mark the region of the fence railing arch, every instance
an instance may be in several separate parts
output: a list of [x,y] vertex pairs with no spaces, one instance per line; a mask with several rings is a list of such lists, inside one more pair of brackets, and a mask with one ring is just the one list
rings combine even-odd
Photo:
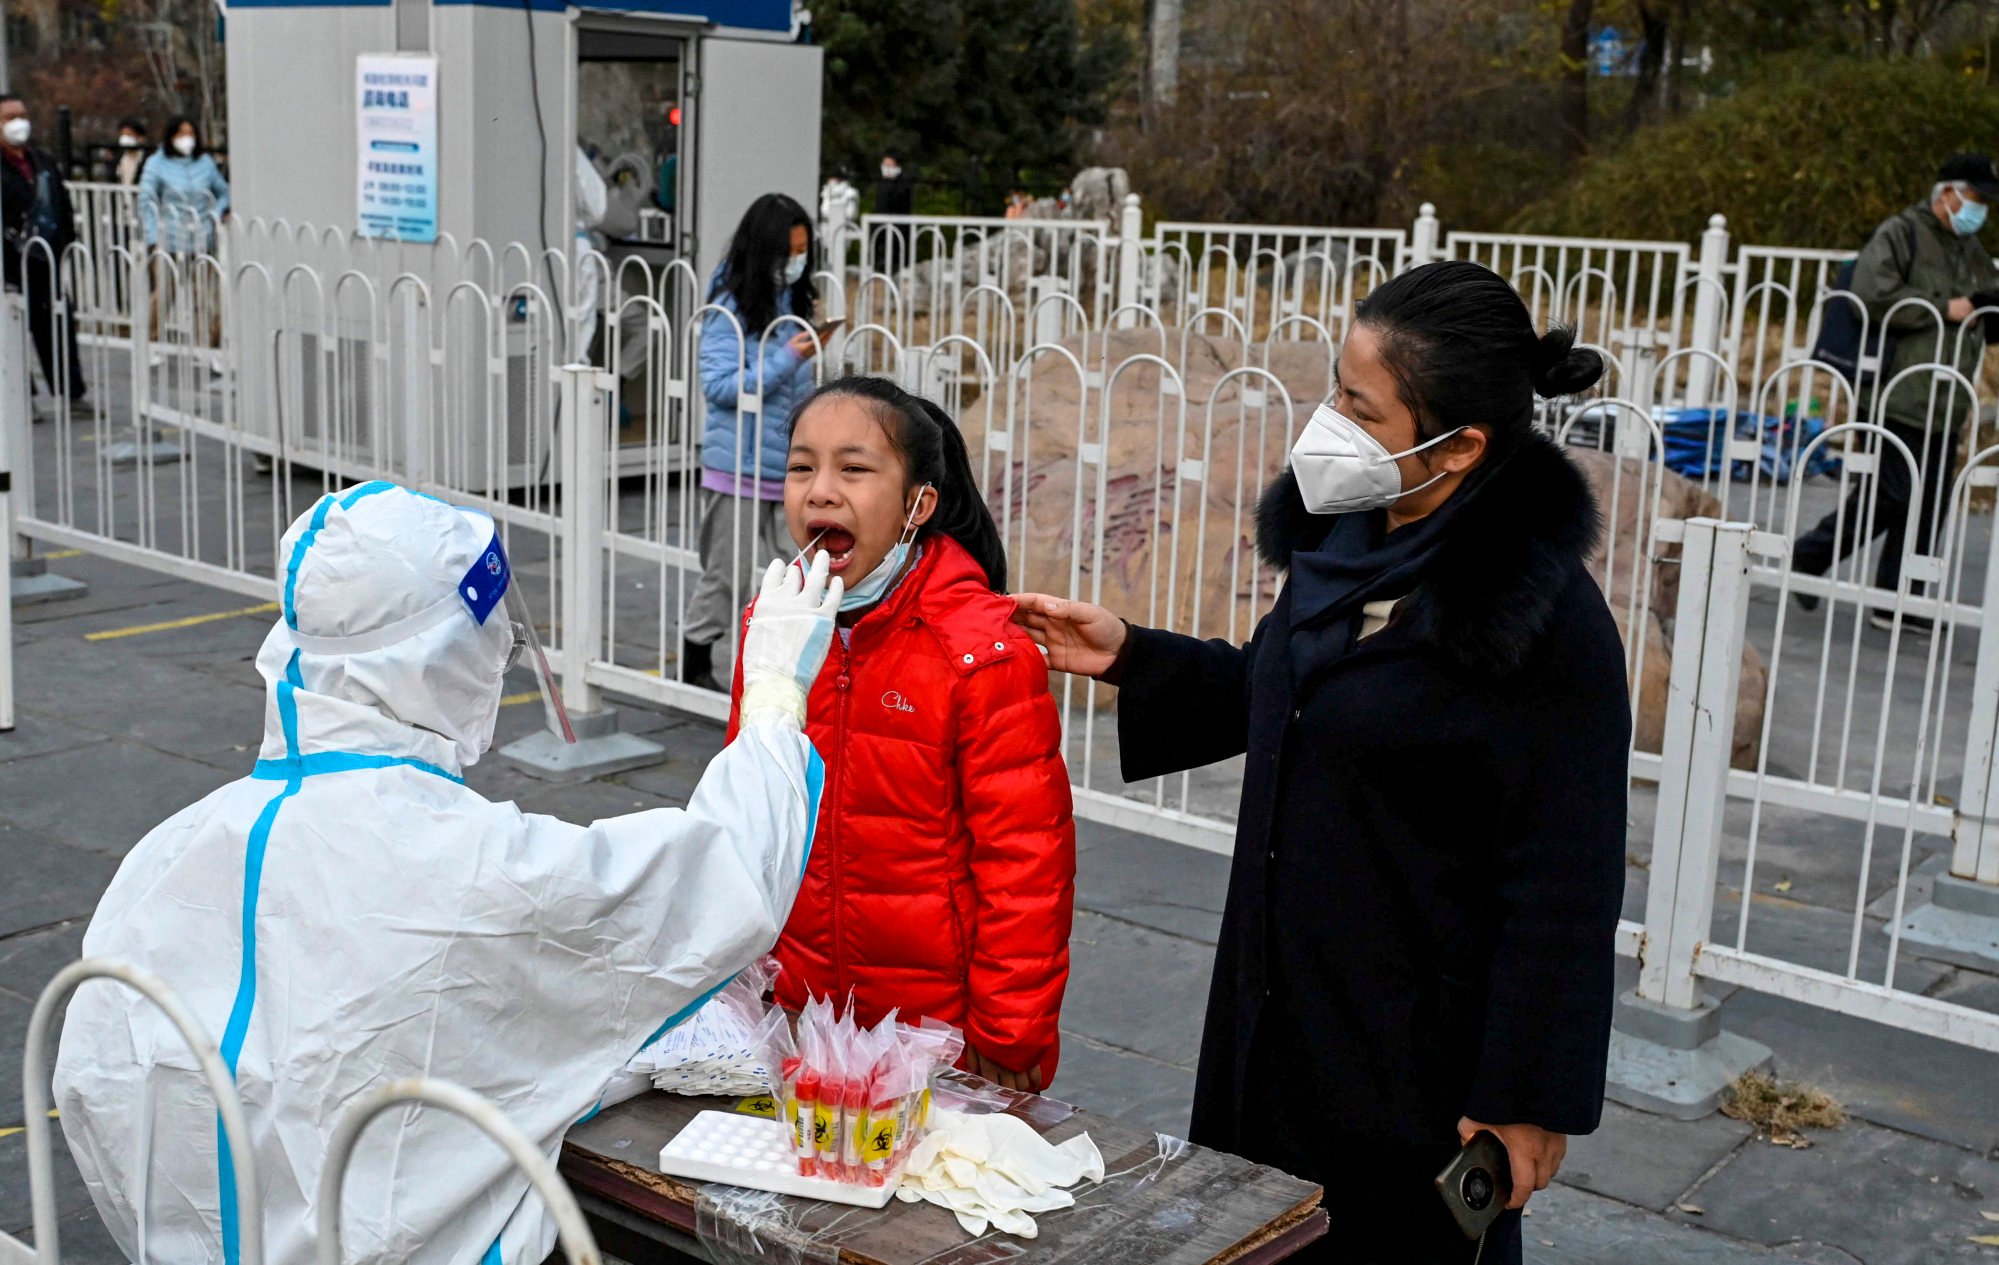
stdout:
[[543,1200],[556,1223],[559,1244],[571,1265],[600,1265],[601,1257],[578,1204],[546,1156],[489,1101],[455,1084],[431,1078],[413,1077],[389,1082],[363,1094],[337,1121],[321,1170],[317,1193],[316,1258],[320,1265],[342,1265],[341,1234],[341,1203],[348,1163],[362,1133],[376,1117],[399,1106],[415,1104],[447,1111],[473,1125],[499,1145],[511,1162],[527,1176],[532,1193]]
[[60,1256],[50,1122],[48,1045],[58,1015],[72,993],[84,983],[98,979],[112,980],[136,991],[165,1014],[198,1064],[198,1071],[215,1101],[222,1139],[227,1148],[237,1210],[237,1256],[244,1265],[261,1265],[263,1258],[262,1206],[254,1151],[233,1076],[215,1043],[168,985],[152,974],[127,964],[96,958],[85,958],[62,968],[42,991],[30,1016],[23,1059],[22,1090],[37,1265],[57,1265]]

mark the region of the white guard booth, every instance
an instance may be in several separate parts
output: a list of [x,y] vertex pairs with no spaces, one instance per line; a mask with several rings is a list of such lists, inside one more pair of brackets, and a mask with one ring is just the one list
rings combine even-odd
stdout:
[[[233,231],[230,249],[237,337],[273,341],[269,384],[281,420],[246,414],[244,429],[286,438],[302,461],[343,452],[421,475],[436,453],[364,451],[419,445],[402,421],[431,406],[423,376],[367,350],[384,344],[486,342],[507,364],[507,423],[454,437],[455,459],[517,486],[529,472],[518,426],[541,366],[575,357],[574,308],[585,275],[576,262],[591,245],[605,252],[615,289],[632,295],[651,279],[664,300],[669,265],[685,260],[704,285],[752,199],[777,190],[812,208],[818,187],[822,59],[797,0],[600,0],[586,7],[555,0],[225,0]],[[576,206],[580,149],[608,185],[607,213],[592,237],[579,241]],[[571,307],[558,331],[536,294]],[[463,283],[478,285],[486,313],[472,314]],[[490,339],[467,324],[505,312]],[[606,364],[605,337],[584,350]]]

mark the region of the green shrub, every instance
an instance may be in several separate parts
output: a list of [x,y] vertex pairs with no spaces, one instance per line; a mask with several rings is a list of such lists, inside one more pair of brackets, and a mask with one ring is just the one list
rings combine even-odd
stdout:
[[1610,151],[1590,158],[1567,184],[1512,217],[1513,231],[1689,241],[1697,238],[1712,213],[1724,213],[1734,240],[1758,245],[1857,248],[1876,224],[1902,207],[1926,198],[1940,162],[1955,151],[1992,152],[1999,144],[1999,92],[1962,71],[1933,62],[1785,61],[1739,92],[1676,120],[1639,131]]

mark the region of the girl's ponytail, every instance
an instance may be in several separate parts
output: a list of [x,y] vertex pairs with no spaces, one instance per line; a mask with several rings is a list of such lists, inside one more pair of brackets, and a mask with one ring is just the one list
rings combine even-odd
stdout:
[[998,528],[976,484],[963,435],[950,415],[935,403],[907,392],[889,378],[851,374],[821,385],[793,413],[793,425],[819,400],[835,395],[866,402],[904,459],[911,488],[930,483],[936,490],[937,506],[923,530],[940,532],[957,540],[983,569],[993,591],[1006,592],[1006,558]]
[[954,419],[935,403],[923,397],[911,397],[938,431],[941,442],[941,473],[930,480],[937,485],[938,505],[927,526],[952,537],[969,552],[987,575],[989,585],[995,592],[1004,593],[1007,587],[1007,562],[999,530],[980,492],[971,467],[967,445]]

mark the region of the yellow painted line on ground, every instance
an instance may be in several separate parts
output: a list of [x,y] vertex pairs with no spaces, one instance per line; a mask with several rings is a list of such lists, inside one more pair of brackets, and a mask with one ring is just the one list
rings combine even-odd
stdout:
[[85,551],[81,549],[66,549],[40,555],[44,561],[53,561],[82,556]]
[[254,606],[228,611],[186,617],[178,619],[84,634],[85,641],[94,642],[185,628],[239,617],[273,613],[281,608],[275,601]]
[[514,706],[539,701],[541,696],[538,690],[525,692],[504,696],[501,700],[501,706]]
[[[0,1140],[25,1131],[25,1126],[13,1126],[0,1129]],[[57,1110],[52,1109],[47,1114],[49,1119],[56,1119],[60,1116]]]

